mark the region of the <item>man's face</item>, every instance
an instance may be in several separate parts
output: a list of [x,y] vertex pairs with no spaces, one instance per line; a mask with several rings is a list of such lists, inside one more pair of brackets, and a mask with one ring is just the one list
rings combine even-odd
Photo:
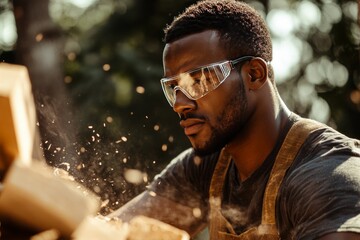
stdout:
[[[227,79],[218,87],[200,99],[194,100],[189,99],[182,91],[176,91],[176,99],[173,107],[174,111],[178,113],[181,119],[180,124],[183,128],[193,147],[198,154],[202,155],[211,153],[220,149],[233,140],[234,137],[241,132],[247,118],[247,100],[246,93],[242,79],[238,71],[233,69]],[[166,45],[164,49],[163,59],[164,71],[164,76],[169,77],[177,75],[199,67],[217,62],[228,60],[225,53],[216,31],[210,30],[193,34]],[[235,66],[239,69],[241,64]]]

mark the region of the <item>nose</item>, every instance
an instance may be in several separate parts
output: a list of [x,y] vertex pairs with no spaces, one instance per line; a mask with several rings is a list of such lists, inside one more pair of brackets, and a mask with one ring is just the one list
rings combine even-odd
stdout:
[[175,100],[173,108],[174,111],[179,114],[188,112],[189,111],[194,110],[196,107],[196,102],[193,100],[188,98],[181,90],[177,90],[175,94]]

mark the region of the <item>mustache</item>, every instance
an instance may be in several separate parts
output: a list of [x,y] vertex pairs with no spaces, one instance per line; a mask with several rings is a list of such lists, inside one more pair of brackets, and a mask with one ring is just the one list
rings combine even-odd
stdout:
[[204,121],[206,118],[206,117],[202,115],[193,113],[181,113],[180,115],[179,113],[180,120],[185,120],[191,118],[203,119]]

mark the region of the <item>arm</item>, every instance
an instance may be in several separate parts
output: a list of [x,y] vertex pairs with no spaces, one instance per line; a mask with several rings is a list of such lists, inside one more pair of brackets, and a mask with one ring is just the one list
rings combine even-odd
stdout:
[[184,230],[189,233],[190,236],[195,236],[199,232],[205,227],[206,223],[201,220],[204,218],[198,218],[194,216],[192,207],[185,206],[163,197],[153,194],[153,192],[145,191],[144,192],[123,206],[107,216],[110,217],[116,217],[126,222],[130,221],[134,217],[138,215],[142,215],[156,219],[169,224],[178,228]]
[[195,156],[193,149],[187,149],[176,157],[171,162],[160,174],[156,176],[154,180],[147,188],[147,190],[114,212],[109,215],[109,217],[117,217],[123,221],[127,222],[137,215],[142,215],[156,219],[188,232],[190,236],[194,236],[207,225],[208,203],[204,192],[208,193],[208,190],[213,170],[218,154],[204,158],[201,164],[195,164],[194,158]]

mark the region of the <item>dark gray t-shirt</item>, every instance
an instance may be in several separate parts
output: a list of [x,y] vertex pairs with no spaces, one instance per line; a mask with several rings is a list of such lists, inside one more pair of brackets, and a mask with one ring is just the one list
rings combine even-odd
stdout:
[[[276,210],[276,217],[278,226],[282,239],[314,239],[327,233],[338,231],[347,231],[360,232],[360,141],[349,138],[329,127],[324,126],[311,134],[303,145],[286,174],[278,194]],[[162,173],[158,175],[149,187],[150,190],[161,196],[166,197],[181,204],[201,210],[201,217],[206,221],[209,208],[208,202],[210,182],[219,154],[217,153],[201,158],[195,155],[193,149],[188,149],[175,158]],[[242,182],[238,179],[238,173],[234,163],[230,165],[224,185],[222,212],[233,226],[236,232],[240,233],[253,226],[259,225],[261,221],[262,201],[265,188],[274,161],[288,130],[297,118],[290,118],[289,123],[281,134],[278,142],[261,167],[254,172],[249,178]]]

